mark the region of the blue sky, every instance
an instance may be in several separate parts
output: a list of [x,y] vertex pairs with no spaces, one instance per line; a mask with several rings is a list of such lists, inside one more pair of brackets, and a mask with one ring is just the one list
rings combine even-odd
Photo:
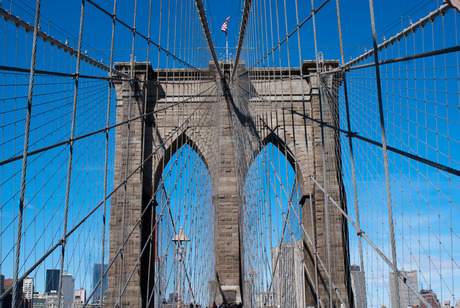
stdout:
[[[444,78],[427,85],[433,77],[432,72],[424,79],[420,69],[424,65],[434,68],[435,76],[455,76],[458,72],[458,56],[448,55],[444,59],[436,58],[437,62],[416,60],[383,68],[388,141],[392,146],[459,169],[457,132],[459,128],[458,95],[455,80]],[[407,219],[416,234],[423,223],[418,216],[430,216],[437,229],[422,236],[412,235],[407,241],[418,241],[431,247],[424,256],[437,257],[436,264],[444,264],[445,260],[434,235],[451,236],[446,240],[458,245],[458,240],[449,232],[441,217],[452,227],[459,217],[457,180],[419,164],[390,155],[393,196],[396,207],[395,222],[401,233],[407,238]],[[62,206],[68,150],[62,148],[48,152],[54,159],[50,168],[46,156],[40,156],[31,163],[30,174],[39,169],[40,184],[48,178],[54,179],[45,189],[33,188],[28,195],[27,222],[36,227],[46,223],[47,214],[57,212],[44,239],[56,241],[60,235]],[[36,97],[34,113],[40,115],[34,118],[36,144],[30,145],[33,150],[68,137],[73,81],[68,79],[52,79],[49,86],[50,78],[40,77],[37,81],[36,92],[46,98]],[[374,209],[363,209],[367,216],[364,225],[371,230],[376,231],[375,240],[389,257],[390,253],[384,226],[387,219],[381,155],[380,149],[357,142],[357,166],[361,203],[376,205]],[[183,48],[188,24],[180,22],[194,9],[192,0],[183,6],[179,0],[178,9],[168,24],[166,14],[169,4],[174,12],[176,1],[163,0],[162,31],[159,31],[159,1],[155,1],[152,22],[152,40],[194,65],[205,67],[210,59],[203,37],[195,41],[196,52],[192,53]],[[75,185],[77,192],[88,191],[88,187],[95,188],[89,195],[76,194],[71,201],[75,204],[86,204],[72,212],[71,222],[75,222],[102,198],[101,164],[103,160],[104,136],[98,135],[88,143],[77,143],[78,147],[76,164],[82,167]],[[439,1],[375,1],[375,15],[379,42],[391,36],[441,5]],[[350,72],[349,84],[354,86],[350,93],[355,105],[351,115],[355,128],[360,134],[376,140],[380,140],[374,85],[372,79],[366,79],[373,69]],[[351,2],[340,2],[346,61],[372,47],[368,0],[358,0]],[[42,1],[42,30],[75,48],[80,14],[80,1]],[[242,1],[217,1],[206,0],[205,5],[217,54],[224,52],[225,34],[219,28],[229,15],[229,46],[231,50],[236,46],[243,5]],[[110,51],[111,19],[87,3],[85,13],[84,52],[108,65]],[[91,284],[91,263],[100,260],[101,249],[92,238],[97,238],[101,232],[97,221],[88,221],[78,234],[77,239],[85,238],[81,246],[73,245],[82,262],[73,258],[66,261],[82,274],[76,287]],[[83,90],[84,96],[80,98],[83,107],[79,110],[82,120],[77,129],[77,135],[105,127],[105,117],[96,116],[95,105],[104,115],[107,91],[105,82],[81,82],[81,89],[97,88],[101,97],[96,97],[88,90]],[[326,59],[340,59],[340,55],[334,1],[329,1],[317,15],[318,46]],[[13,104],[4,104],[2,122],[7,128],[2,130],[3,142],[8,144],[2,149],[2,157],[7,158],[22,151],[22,137],[6,143],[10,135],[23,131],[24,99]],[[6,31],[2,20],[0,33],[7,32],[7,37],[0,41],[0,50],[6,51],[0,59],[2,64],[27,68],[30,63],[31,34],[19,33],[20,38],[17,49],[9,42],[14,40],[16,27],[9,25]],[[2,187],[2,200],[6,206],[2,213],[4,228],[9,230],[2,237],[2,257],[6,259],[8,243],[13,237],[17,199],[17,195],[6,204],[10,191],[17,192],[21,166],[21,160],[1,169],[6,173],[18,172],[14,178]],[[74,73],[75,60],[41,44],[39,48],[48,56],[54,51],[54,61],[40,59],[37,68]],[[114,61],[130,61],[132,32],[117,24]],[[300,30],[302,59],[314,59],[312,24],[310,19]],[[2,75],[2,84],[20,84],[14,93],[4,86],[4,97],[22,97],[27,95],[28,75],[20,76],[13,81],[10,75]],[[34,1],[13,1],[12,13],[33,24]],[[118,3],[117,16],[129,25],[133,24],[133,1],[123,0]],[[141,0],[138,7],[137,30],[147,36],[148,0]],[[182,67],[179,63],[166,58],[163,52],[159,58],[152,46],[150,61],[154,67]],[[446,46],[453,46],[455,25],[451,14],[446,19]],[[298,65],[297,36],[290,37],[291,66]],[[136,60],[146,60],[146,42],[136,38]],[[299,5],[299,19],[303,20],[311,12],[310,1],[301,1]],[[260,32],[249,31],[247,47],[253,47],[263,40]],[[350,165],[344,169],[350,208],[352,204]],[[30,241],[25,243],[28,251],[38,255],[47,248],[46,244],[36,250],[31,249],[37,239],[30,236]],[[287,15],[289,32],[296,26],[295,9],[289,9]],[[423,36],[417,34],[416,40],[426,39],[428,49],[432,48],[429,26]],[[82,73],[105,76],[103,72],[84,65]],[[243,53],[242,60],[253,64],[255,50],[251,49],[250,53]],[[399,262],[407,269],[413,261],[404,253]],[[107,11],[112,12],[113,1],[96,1]],[[58,253],[47,261],[46,267],[58,267]],[[284,16],[280,16],[280,38],[285,36]],[[459,286],[459,271],[454,267],[455,289]],[[434,31],[436,44],[442,44],[440,32]],[[369,252],[370,267],[373,271],[375,255]],[[397,54],[396,46],[386,56],[389,60]],[[167,30],[175,27],[179,29],[174,40],[173,30],[169,34],[169,44]],[[12,273],[10,263],[3,266],[3,273]],[[2,1],[2,8],[10,10],[11,1]],[[449,130],[444,125],[442,119],[450,115]],[[451,68],[442,71],[442,63],[454,63]],[[421,204],[423,208],[417,216],[411,211]],[[32,218],[39,211],[41,221],[32,223]],[[201,33],[201,25],[194,23],[192,30]],[[380,263],[380,274],[389,272],[387,268]],[[88,160],[83,150],[96,154]],[[398,240],[397,245],[404,252],[404,241]],[[46,210],[40,214],[40,204],[46,204]],[[459,260],[458,251],[454,250],[454,259]],[[260,7],[254,7],[253,15],[260,11]],[[295,1],[288,0],[288,5],[292,8]],[[358,258],[354,252],[351,259],[356,262]],[[44,115],[47,107],[54,111]],[[288,55],[283,44],[282,55]],[[435,87],[444,93],[433,93]],[[394,85],[393,80],[406,80]],[[409,46],[408,55],[415,51]],[[287,66],[285,56],[281,65]],[[433,289],[439,288],[433,281]],[[345,148],[343,155],[349,157]],[[278,1],[281,8],[284,1]],[[263,49],[258,55],[268,51]],[[13,220],[13,225],[5,228]]]
[[[439,6],[442,1],[375,1],[376,28],[380,39],[384,36],[389,37],[409,25],[410,21],[414,22]],[[340,6],[346,58],[358,55],[365,46],[368,50],[372,47],[369,11],[369,5],[367,0],[358,0],[351,3],[340,2]],[[50,34],[64,42],[68,38],[71,46],[76,46],[81,5],[79,1],[43,1],[42,6],[42,16],[43,21],[42,29],[47,30],[48,22],[45,18],[52,20]],[[215,46],[219,48],[225,47],[225,35],[220,29],[226,17],[231,16],[228,26],[229,40],[229,48],[235,48],[237,44],[237,38],[241,20],[241,12],[243,8],[243,1],[209,1],[204,1]],[[108,57],[110,48],[111,28],[111,22],[109,17],[101,13],[89,4],[87,4],[85,14],[84,42],[90,55],[93,48]],[[317,26],[319,51],[323,51],[326,59],[340,59],[340,53],[338,40],[335,1],[329,1],[317,15]],[[129,56],[131,49],[131,34],[121,26],[117,26],[117,35],[115,46],[117,52],[115,61],[129,61]],[[305,59],[314,57],[312,33],[312,24],[310,19],[301,29],[302,45]],[[137,30],[146,36],[148,32],[148,0],[139,0],[138,5]],[[133,1],[118,1],[117,17],[130,26],[133,26],[133,14],[134,8]],[[25,20],[32,23],[34,2],[29,0],[13,6],[12,11]],[[295,26],[295,18],[294,1],[286,1],[291,8],[287,11],[289,33]],[[303,1],[299,4],[299,21],[305,19],[311,11],[310,1]],[[153,3],[152,29],[158,29],[160,0]],[[138,51],[138,58],[145,58],[146,44],[139,38],[136,47]],[[281,37],[285,36],[284,17],[281,11],[284,2],[279,1],[280,13],[280,33]],[[113,1],[106,0],[95,2],[110,13],[113,9]],[[151,33],[152,41],[159,43],[158,30]],[[163,25],[162,46],[165,46],[166,28]],[[163,10],[165,13],[170,2],[163,0]],[[1,8],[10,9],[9,1],[4,1]],[[291,45],[297,44],[297,38],[293,36]],[[167,14],[164,13],[162,24],[166,23]],[[175,9],[175,1],[171,1],[171,9]],[[315,6],[319,6],[322,1],[315,1]],[[177,10],[177,19],[180,19],[180,10]],[[62,29],[53,28],[53,23],[57,25]],[[174,15],[169,22],[173,25]],[[28,4],[29,8],[25,8],[24,3]],[[224,51],[217,49],[217,54]],[[258,10],[254,7],[253,12]]]

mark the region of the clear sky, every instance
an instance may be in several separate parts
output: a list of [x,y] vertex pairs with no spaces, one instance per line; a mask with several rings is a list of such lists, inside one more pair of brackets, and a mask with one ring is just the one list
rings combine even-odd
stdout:
[[[458,268],[459,253],[454,244],[458,243],[458,229],[449,230],[459,218],[457,179],[440,174],[432,169],[392,154],[390,172],[396,217],[395,221],[400,264],[406,269],[417,267],[430,274],[420,278],[421,284],[433,281],[432,289],[439,290],[443,284],[445,298],[455,293],[457,299],[460,276]],[[459,130],[458,96],[458,60],[451,55],[436,64],[428,61],[422,65],[438,67],[445,63],[444,67],[430,71],[426,77],[421,70],[422,62],[412,61],[383,70],[384,84],[390,89],[384,95],[389,134],[388,142],[396,147],[453,167],[459,167],[459,146],[455,132]],[[357,166],[360,200],[365,200],[364,205],[377,204],[376,208],[364,208],[363,226],[375,235],[374,240],[387,256],[391,255],[387,239],[385,200],[384,176],[380,149],[357,141]],[[210,59],[205,42],[202,38],[193,45],[200,50],[193,57],[182,44],[187,30],[186,16],[195,10],[193,1],[169,0],[153,1],[151,40],[194,65],[205,67]],[[408,1],[375,1],[375,16],[379,42],[390,37],[441,5],[441,0]],[[346,61],[372,48],[368,0],[340,1],[342,27]],[[81,5],[80,1],[50,1],[42,0],[41,30],[76,48]],[[375,93],[370,84],[362,83],[372,71],[359,70],[350,73],[351,96],[356,104],[352,115],[355,128],[361,135],[380,141]],[[230,16],[228,27],[229,48],[232,54],[237,44],[243,1],[221,1],[205,0],[205,7],[217,54],[224,53],[225,35],[220,29],[225,19]],[[98,60],[109,63],[112,20],[87,2],[86,6],[83,38],[84,52]],[[323,53],[325,59],[340,59],[335,2],[331,0],[316,15],[318,50]],[[69,119],[73,82],[68,80],[65,84],[55,85],[51,88],[37,87],[39,93],[47,93],[47,100],[54,101],[52,113],[64,121]],[[5,50],[1,64],[28,68],[30,59],[30,44],[19,41],[17,48],[8,43],[15,34],[12,26],[6,38],[0,41],[0,50]],[[100,247],[90,240],[90,235],[95,236],[101,231],[92,220],[78,234],[78,239],[84,239],[82,247],[76,246],[75,255],[92,260],[100,260]],[[375,292],[387,277],[389,271],[367,246],[366,255],[371,287]],[[279,35],[281,39],[296,26],[295,0],[279,0],[280,26]],[[84,203],[87,208],[78,208],[71,219],[75,221],[102,199],[102,181],[92,183],[79,182],[74,185],[95,186],[94,194],[88,196],[78,195],[73,198],[74,204]],[[130,31],[117,24],[114,62],[130,60],[132,35]],[[0,6],[32,24],[35,4],[32,0],[4,0]],[[47,238],[57,242],[62,214],[62,195],[56,195],[42,219],[46,225],[45,215],[49,213],[57,213]],[[314,45],[311,19],[300,29],[302,60],[314,59]],[[85,123],[76,130],[79,134],[105,126],[105,117],[94,116],[92,108],[83,109]],[[13,252],[3,248],[13,237],[14,227],[5,226],[18,211],[11,207],[4,210],[3,227],[8,230],[3,236],[2,257],[11,260]],[[137,31],[148,36],[148,0],[138,0]],[[134,1],[118,1],[117,17],[129,26],[133,25]],[[38,68],[59,70],[69,73],[74,73],[74,61],[62,59],[49,63],[40,59]],[[276,25],[264,31],[260,29],[249,32],[247,47],[253,47],[263,41],[263,36],[272,30],[277,44]],[[102,162],[104,138],[100,136],[93,138],[88,151],[94,153],[94,162]],[[158,59],[156,51],[151,51],[150,61],[154,67],[180,67],[177,61],[167,60],[164,54]],[[17,139],[12,147],[10,142],[2,153],[3,159],[21,152],[23,139]],[[50,143],[68,135],[68,124],[53,123],[42,132],[54,134],[56,127],[64,127],[67,132],[49,137]],[[345,181],[350,207],[353,203],[350,164],[344,163]],[[138,37],[135,45],[137,61],[146,61],[146,42]],[[299,21],[304,20],[311,12],[311,1],[298,1]],[[48,161],[42,157],[32,167],[45,169],[40,176],[42,181],[56,169],[44,167]],[[90,173],[101,174],[100,165],[85,165],[85,156],[80,162],[88,178]],[[91,264],[74,259],[68,261],[82,272],[91,273]],[[290,37],[292,65],[297,65],[297,35]],[[2,201],[9,199],[8,190],[17,191],[18,172],[15,183],[2,186]],[[7,89],[4,93],[19,96],[26,95],[27,76],[14,81],[22,85],[18,95]],[[55,167],[59,163],[65,166],[67,150],[60,153],[52,151]],[[105,81],[83,84],[81,89],[95,87],[102,91],[106,88]],[[110,13],[113,8],[113,0],[94,1]],[[47,267],[58,268],[58,254],[50,257]],[[1,170],[19,172],[22,165],[18,162]],[[414,255],[411,244],[416,246],[417,254],[433,256],[434,262]],[[58,189],[62,194],[64,183],[55,181],[49,190]],[[429,85],[423,84],[435,75],[446,77]],[[90,277],[84,276],[76,287],[91,284]],[[36,123],[44,126],[53,120],[42,116]],[[26,197],[35,202],[48,202],[40,191],[42,199],[36,200],[31,194]],[[439,282],[440,273],[445,273],[452,281]],[[285,1],[289,8],[286,12],[288,30],[284,25],[284,7]],[[12,273],[10,262],[2,267],[3,273]],[[85,67],[85,73],[104,76],[105,72],[95,72]],[[274,10],[274,2],[269,0],[255,1],[255,5],[271,3]],[[3,123],[12,123],[17,120],[3,115]],[[447,46],[454,44],[454,37],[446,35]],[[352,263],[358,263],[356,250],[351,253]],[[453,119],[447,126],[440,119],[449,116]],[[3,84],[13,84],[12,80],[2,75]],[[455,30],[447,18],[446,32]],[[66,91],[65,104],[56,103],[64,98],[58,94]],[[83,91],[88,96],[81,100],[91,103],[91,93]],[[441,40],[440,32],[434,32],[433,41]],[[243,53],[242,60],[252,63],[252,58]],[[4,128],[2,137],[5,142],[10,131]],[[65,179],[64,166],[56,178]],[[201,31],[201,25],[193,24],[193,31]],[[253,14],[260,13],[262,9],[258,6],[253,8]],[[50,144],[46,142],[32,145],[36,148]],[[2,111],[17,108],[5,104]],[[345,149],[343,155],[349,163],[349,152]],[[31,216],[36,207],[31,205],[28,209]],[[344,125],[344,111],[341,105],[341,120]],[[2,21],[0,33],[7,32]],[[428,35],[416,38],[431,41]],[[356,247],[356,237],[352,237],[351,244]],[[386,59],[393,58],[394,54],[385,54]],[[323,2],[314,0],[315,8]],[[15,204],[17,196],[6,205]],[[18,132],[24,124],[18,121]],[[391,84],[395,80],[403,82],[397,85]],[[35,243],[27,242],[29,250]],[[35,251],[45,251],[44,245]],[[16,57],[20,59],[18,64],[13,63]],[[173,13],[168,17],[168,6]],[[448,79],[447,73],[457,78]],[[182,29],[173,33],[172,28]],[[286,170],[283,178],[289,177]],[[436,235],[444,239],[439,242]],[[284,58],[282,66],[287,66]],[[91,245],[92,253],[87,250]],[[453,63],[449,69],[447,63]]]
[[[380,38],[384,36],[388,38],[409,25],[410,21],[415,22],[421,17],[434,10],[441,4],[441,0],[433,1],[391,1],[375,1],[374,5],[377,31]],[[369,4],[367,0],[357,0],[350,2],[340,1],[341,17],[346,58],[359,55],[365,46],[368,50],[372,47],[369,11]],[[218,48],[217,53],[224,52],[225,42],[225,35],[220,29],[226,17],[231,16],[228,25],[229,49],[236,48],[243,7],[243,1],[212,1],[208,0],[204,2],[215,46]],[[78,33],[78,29],[80,13],[80,1],[42,1],[42,15],[63,29],[54,29],[51,23],[51,35],[63,41],[70,36],[70,45],[74,47]],[[90,55],[93,47],[108,58],[110,48],[111,28],[110,18],[102,14],[88,3],[85,15],[84,41],[88,47]],[[335,2],[330,0],[317,14],[317,27],[319,51],[323,52],[325,59],[340,59]],[[129,31],[122,30],[119,26],[115,46],[117,52],[115,61],[128,61],[131,48]],[[304,24],[301,30],[302,46],[305,49],[303,59],[314,58],[314,46],[312,34],[312,25],[311,20]],[[147,36],[148,30],[148,0],[138,0],[137,30]],[[129,26],[133,25],[134,1],[118,1],[117,16]],[[35,5],[34,1],[18,1],[11,10],[25,20],[32,23],[33,17],[33,11],[25,7],[25,3],[32,9]],[[298,1],[299,21],[306,18],[311,12],[310,1]],[[295,26],[295,16],[294,1],[287,1],[289,26],[289,33]],[[160,1],[153,1],[153,9],[152,29],[158,29]],[[282,11],[283,1],[279,1],[280,31],[280,36],[285,37],[284,20]],[[95,2],[110,13],[113,9],[113,1],[106,0]],[[173,8],[176,1],[163,0],[163,25],[167,17],[166,10],[170,2]],[[138,38],[139,46],[136,48],[141,55],[146,44]],[[154,30],[151,36],[154,42],[159,43],[158,30]],[[2,8],[10,9],[10,1],[3,1]],[[180,13],[176,12],[176,16],[172,16],[170,22],[172,27],[174,18],[180,19]],[[42,29],[46,30],[49,23],[45,20]],[[315,7],[321,5],[323,1],[315,1]],[[162,46],[164,46],[165,34],[163,34]],[[297,42],[296,36],[290,39]],[[23,8],[29,12],[23,12]]]

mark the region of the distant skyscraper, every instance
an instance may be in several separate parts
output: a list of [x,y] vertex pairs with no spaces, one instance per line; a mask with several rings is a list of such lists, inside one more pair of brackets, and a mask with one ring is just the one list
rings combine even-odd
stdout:
[[62,290],[63,304],[63,308],[70,308],[74,300],[74,279],[70,273],[64,271],[62,277]]
[[365,308],[367,302],[365,294],[365,290],[364,273],[361,271],[360,266],[356,265],[351,265],[350,267],[351,281],[353,293],[355,307],[358,308]]
[[[108,265],[106,264],[94,264],[93,273],[93,289],[97,288],[96,289],[96,290],[93,297],[93,302],[102,300],[101,299],[100,286],[96,288],[97,283],[98,283],[102,276],[105,270],[107,269]],[[107,275],[106,275],[103,280],[102,285],[102,292],[103,296],[104,296],[108,288],[107,279]]]
[[24,298],[27,299],[32,299],[33,297],[34,287],[34,283],[33,278],[25,278],[23,281],[23,290]]
[[47,269],[46,274],[46,278],[45,293],[50,293],[52,290],[57,291],[58,291],[59,287],[60,271],[59,269]]
[[[420,293],[423,298],[430,304],[432,308],[440,308],[441,306],[436,294],[437,293],[432,292],[432,290],[421,290]],[[420,303],[420,308],[427,308],[421,301]]]
[[395,276],[393,272],[389,272],[389,277],[391,300],[391,307],[394,308],[400,307],[405,308],[409,306],[418,306],[420,303],[420,301],[414,293],[409,289],[408,285],[410,285],[413,290],[418,290],[418,285],[417,272],[414,270],[410,271],[400,271],[407,279],[407,285],[406,284],[399,279],[399,288],[400,300],[399,307],[396,301],[396,297]]
[[303,246],[303,241],[297,239],[295,243],[289,242],[285,242],[271,249],[272,270],[274,270],[273,281],[273,291],[275,300],[274,304],[280,307],[305,307],[305,295],[304,290],[305,286],[304,279],[304,273],[301,261],[303,260],[303,254],[301,249]]

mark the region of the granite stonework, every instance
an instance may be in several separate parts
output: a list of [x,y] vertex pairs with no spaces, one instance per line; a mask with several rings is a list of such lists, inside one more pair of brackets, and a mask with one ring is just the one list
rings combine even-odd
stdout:
[[[139,305],[146,307],[153,286],[154,268],[150,261],[155,252],[144,253],[134,274],[125,286],[143,248],[153,250],[151,229],[156,205],[151,201],[160,181],[164,166],[182,145],[188,144],[197,152],[207,167],[212,179],[214,208],[215,280],[208,283],[211,302],[245,301],[242,297],[246,269],[243,264],[243,239],[240,214],[245,200],[242,191],[246,174],[253,160],[266,144],[271,142],[283,152],[293,167],[301,190],[302,217],[304,224],[304,261],[307,267],[305,300],[306,306],[316,306],[317,297],[328,308],[331,296],[333,307],[340,307],[340,301],[333,287],[329,288],[329,280],[324,269],[315,258],[314,245],[326,269],[330,266],[331,279],[341,298],[347,304],[352,300],[349,267],[348,234],[346,221],[333,203],[325,198],[325,191],[346,212],[345,193],[343,186],[339,135],[335,130],[323,128],[309,118],[320,119],[322,114],[323,121],[338,126],[339,118],[336,100],[330,98],[331,94],[319,96],[315,61],[304,61],[301,68],[263,68],[248,70],[240,63],[231,82],[232,63],[220,63],[226,79],[221,80],[213,63],[206,69],[200,71],[185,69],[153,70],[148,63],[116,63],[116,69],[130,75],[133,67],[137,82],[114,80],[117,99],[117,124],[145,113],[149,114],[117,127],[114,179],[114,185],[120,185],[128,175],[129,180],[112,195],[110,217],[110,260],[119,254],[109,273],[106,305],[113,307],[118,300],[120,292],[124,292],[119,304],[123,306]],[[342,81],[332,76],[322,79],[322,86],[331,88]],[[328,209],[330,260],[328,265],[326,238],[326,204]],[[337,67],[338,61],[324,61],[323,66]],[[123,250],[119,249],[130,231],[134,230]],[[316,278],[319,284],[318,294],[314,291]],[[315,277],[315,263],[319,270]],[[141,223],[137,224],[138,218],[142,215]],[[142,168],[137,167],[144,161]]]

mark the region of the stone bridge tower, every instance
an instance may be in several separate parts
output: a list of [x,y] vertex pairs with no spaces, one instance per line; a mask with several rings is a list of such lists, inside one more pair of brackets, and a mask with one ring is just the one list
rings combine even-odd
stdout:
[[[115,191],[111,201],[110,228],[110,260],[118,254],[113,270],[109,271],[107,305],[113,307],[117,301],[121,290],[124,292],[121,305],[138,305],[138,296],[144,308],[154,283],[148,277],[154,277],[154,268],[149,265],[153,254],[144,254],[139,267],[127,285],[120,285],[120,281],[127,281],[143,247],[149,238],[156,206],[148,206],[159,183],[164,166],[182,145],[189,144],[203,160],[211,176],[214,194],[215,281],[210,284],[210,297],[216,301],[242,301],[244,276],[241,220],[240,214],[244,201],[241,191],[248,169],[259,151],[270,141],[286,154],[296,173],[302,196],[301,201],[304,226],[304,260],[311,277],[306,276],[306,305],[316,306],[317,294],[327,308],[331,295],[334,308],[341,305],[333,287],[330,295],[328,277],[315,258],[312,240],[316,246],[317,253],[326,266],[325,195],[323,189],[346,211],[345,194],[343,187],[340,153],[340,138],[332,129],[324,130],[324,160],[320,123],[310,120],[321,118],[321,108],[324,122],[339,125],[337,100],[326,99],[320,100],[315,61],[304,61],[302,68],[262,68],[248,71],[241,62],[236,71],[236,80],[230,81],[231,63],[220,63],[227,80],[221,81],[212,62],[207,70],[198,71],[183,69],[153,70],[148,63],[134,63],[134,74],[139,82],[114,81],[117,98],[117,124],[138,117],[127,125],[119,126],[116,131],[116,143],[114,185],[118,185],[129,175],[129,184]],[[352,300],[349,273],[348,232],[346,222],[335,206],[328,202],[331,261],[330,270],[333,283],[341,297],[347,303]],[[266,112],[275,107],[287,112],[290,116],[282,122]],[[131,63],[117,63],[115,69],[131,74]],[[120,254],[119,248],[133,227],[134,232]],[[319,291],[315,293],[315,263],[318,268]],[[341,83],[331,77],[322,81],[326,85]],[[339,62],[327,61],[323,65],[336,67]],[[328,93],[322,97],[336,97],[338,93]],[[140,215],[147,218],[136,223]],[[149,114],[143,121],[141,114]],[[144,160],[143,168],[136,168]]]

